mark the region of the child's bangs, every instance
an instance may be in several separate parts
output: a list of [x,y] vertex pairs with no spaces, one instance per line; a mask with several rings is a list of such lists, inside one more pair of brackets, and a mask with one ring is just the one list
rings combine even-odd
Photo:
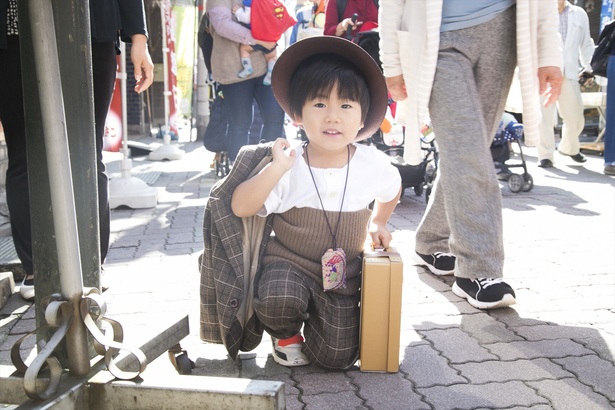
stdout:
[[338,97],[345,100],[359,102],[361,106],[363,121],[370,107],[369,92],[366,81],[359,70],[346,59],[332,54],[318,54],[309,58],[297,69],[292,78],[290,88],[290,108],[293,116],[300,117],[303,106],[306,101],[318,98],[328,98],[332,89],[337,88]]
[[328,97],[333,89],[337,89],[338,98],[345,100],[360,102],[361,98],[360,92],[361,88],[366,89],[366,85],[362,78],[358,78],[355,72],[340,67],[339,70],[332,70],[314,78],[313,88],[308,92],[307,100],[323,97]]

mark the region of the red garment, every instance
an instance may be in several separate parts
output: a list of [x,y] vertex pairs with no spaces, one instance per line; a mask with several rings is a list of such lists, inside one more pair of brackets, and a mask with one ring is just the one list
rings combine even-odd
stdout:
[[[361,21],[365,23],[370,22],[377,24],[378,20],[378,9],[375,4],[374,0],[348,0],[343,16],[339,18],[337,10],[337,0],[328,0],[325,13],[326,17],[324,32],[325,35],[335,36],[336,28],[340,21],[350,17],[355,13],[357,13],[358,17],[357,21]],[[357,33],[354,30],[353,35]],[[362,28],[359,25],[359,30]]]
[[295,25],[297,21],[293,17],[289,15],[285,7],[281,1],[277,0],[252,0],[250,19],[251,23],[251,31],[252,35],[256,40],[273,42],[277,42],[285,31],[289,28]]

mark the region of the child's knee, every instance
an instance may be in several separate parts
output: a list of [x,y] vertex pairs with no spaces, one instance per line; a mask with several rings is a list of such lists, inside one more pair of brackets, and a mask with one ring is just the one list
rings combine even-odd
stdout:
[[307,301],[302,298],[301,294],[295,294],[284,292],[276,292],[275,289],[265,288],[263,292],[259,291],[258,297],[255,301],[255,310],[259,313],[261,317],[273,317],[298,318],[307,319]]
[[261,318],[271,317],[276,318],[287,318],[291,320],[301,319],[304,320],[308,318],[307,311],[310,294],[309,291],[301,279],[300,275],[285,268],[277,271],[264,273],[257,285],[257,296],[255,300],[255,309]]
[[345,370],[350,368],[358,361],[359,351],[358,345],[347,347],[341,349],[333,347],[321,346],[315,349],[314,346],[310,346],[310,342],[307,337],[305,342],[308,348],[304,349],[306,354],[312,363],[316,364],[322,368],[334,370]]

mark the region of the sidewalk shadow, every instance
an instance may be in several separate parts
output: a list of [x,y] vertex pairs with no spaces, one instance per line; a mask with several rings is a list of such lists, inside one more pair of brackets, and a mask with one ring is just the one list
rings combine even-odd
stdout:
[[601,172],[597,172],[587,168],[582,164],[567,164],[566,167],[577,171],[577,173],[572,173],[562,169],[555,167],[544,169],[547,177],[553,178],[557,178],[569,181],[579,182],[583,182],[602,183],[600,184],[615,186],[615,179],[605,175]]
[[574,193],[557,187],[549,186],[536,186],[529,192],[514,193],[510,191],[506,185],[502,189],[502,208],[517,211],[532,211],[541,206],[551,206],[558,212],[569,215],[574,212],[575,215],[584,216],[600,216],[601,214],[597,212],[582,208],[581,205],[589,203],[587,201]]
[[[446,315],[436,315],[441,321],[422,321],[411,327],[421,338],[402,347],[403,357],[401,369],[414,384],[414,388],[432,408],[498,408],[527,407],[541,404],[555,408],[565,408],[573,403],[575,408],[611,408],[615,402],[615,369],[612,343],[607,343],[609,324],[603,323],[597,327],[605,329],[602,334],[597,328],[558,324],[549,320],[549,316],[564,317],[559,311],[537,312],[537,318],[523,317],[513,307],[486,311],[475,309],[439,284],[452,284],[452,278],[436,278],[427,272],[420,272],[418,278],[454,306]],[[462,319],[450,311],[458,310]],[[613,310],[605,308],[607,314]]]

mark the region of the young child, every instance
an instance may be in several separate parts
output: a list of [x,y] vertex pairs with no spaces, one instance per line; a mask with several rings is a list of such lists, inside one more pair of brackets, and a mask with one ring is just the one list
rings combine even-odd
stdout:
[[[277,100],[294,122],[304,129],[308,140],[303,146],[292,148],[287,140],[279,138],[272,146],[273,159],[259,173],[238,185],[233,193],[231,204],[234,214],[239,217],[275,215],[272,226],[275,236],[268,241],[262,260],[262,271],[255,281],[254,309],[265,330],[272,336],[274,361],[285,366],[299,366],[313,362],[325,368],[345,369],[353,365],[358,357],[361,254],[367,237],[376,248],[388,247],[392,237],[386,225],[400,197],[401,183],[399,172],[391,164],[387,156],[374,147],[355,143],[372,135],[383,120],[387,103],[386,86],[379,67],[360,47],[344,39],[328,36],[306,38],[294,44],[282,53],[273,71],[272,86]],[[373,212],[368,206],[374,201]],[[302,326],[306,340],[301,335]]]
[[[252,51],[262,51],[267,61],[268,70],[263,80],[264,85],[271,85],[271,74],[277,58],[276,48],[268,49],[258,44],[251,45],[247,44],[241,44],[239,50],[243,69],[238,74],[238,78],[245,78],[253,73],[252,65],[250,55]],[[289,16],[284,7],[280,2],[279,6],[275,6],[274,13],[277,17],[274,21],[279,24],[269,25],[267,22],[260,20],[261,25],[268,25],[272,31],[266,34],[268,38],[260,38],[258,39],[277,42],[285,30],[294,25],[297,22]],[[252,0],[243,0],[242,6],[238,5],[233,5],[232,11],[238,22],[247,27],[252,29]],[[263,37],[257,34],[253,31],[253,36]],[[256,11],[261,9],[253,9]]]

